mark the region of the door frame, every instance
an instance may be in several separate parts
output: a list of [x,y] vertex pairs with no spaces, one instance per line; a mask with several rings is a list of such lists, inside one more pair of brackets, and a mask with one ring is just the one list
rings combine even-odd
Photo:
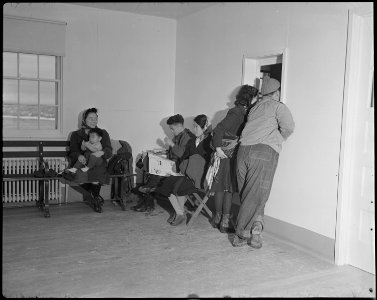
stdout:
[[282,56],[282,70],[280,88],[280,96],[281,102],[286,103],[286,86],[287,86],[286,82],[287,74],[288,54],[288,50],[287,47],[282,49],[279,49],[256,54],[244,54],[242,61],[242,74],[241,85],[244,85],[246,80],[244,79],[247,77],[246,72],[246,66],[248,65],[247,60],[252,60],[254,65],[259,66],[258,62],[279,56]]
[[355,151],[352,142],[355,135],[356,114],[355,114],[357,102],[352,100],[357,98],[357,94],[359,86],[357,78],[359,70],[358,65],[361,58],[361,46],[359,42],[361,36],[360,32],[363,25],[363,18],[372,14],[373,11],[356,12],[358,10],[348,10],[347,46],[343,98],[342,118],[341,129],[340,152],[339,162],[337,201],[335,243],[335,265],[342,265],[347,264],[349,260],[349,237],[347,229],[350,221],[351,188],[352,168],[352,161]]

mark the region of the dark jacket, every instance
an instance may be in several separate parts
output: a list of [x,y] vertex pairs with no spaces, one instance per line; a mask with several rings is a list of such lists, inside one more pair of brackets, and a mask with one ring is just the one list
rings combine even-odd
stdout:
[[221,142],[223,138],[239,137],[245,124],[247,118],[246,114],[246,110],[243,106],[237,105],[229,110],[225,118],[217,124],[216,128],[213,131],[213,141],[212,141],[214,148],[221,146]]
[[185,128],[181,133],[174,137],[172,141],[173,141],[175,145],[173,147],[169,147],[168,156],[169,159],[175,161],[179,161],[184,153],[185,152],[186,146],[190,139],[194,138],[195,136],[189,129]]

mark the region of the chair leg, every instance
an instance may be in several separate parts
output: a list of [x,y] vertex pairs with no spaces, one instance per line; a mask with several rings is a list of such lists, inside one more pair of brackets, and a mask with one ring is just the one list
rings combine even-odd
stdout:
[[196,198],[200,203],[200,204],[190,219],[187,225],[187,229],[189,229],[192,225],[193,222],[199,214],[203,208],[204,208],[211,218],[212,218],[212,213],[206,205],[206,203],[209,198],[209,197],[207,194],[202,200],[195,192],[194,195]]

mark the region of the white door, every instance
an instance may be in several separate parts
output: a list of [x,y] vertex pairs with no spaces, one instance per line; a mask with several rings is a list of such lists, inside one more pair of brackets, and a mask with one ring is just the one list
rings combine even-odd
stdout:
[[373,39],[372,28],[370,28],[365,17],[361,26],[361,37],[360,42],[362,46],[360,49],[362,58],[360,62],[359,90],[357,99],[358,104],[356,108],[354,151],[352,190],[352,199],[350,208],[351,216],[349,246],[349,264],[375,274],[375,240],[374,203],[375,199],[374,178],[374,106],[372,98],[373,63]]
[[373,86],[374,60],[372,14],[368,16],[351,15],[349,30],[350,34],[345,87],[345,111],[343,123],[344,129],[342,140],[342,152],[340,166],[340,186],[339,193],[341,202],[338,211],[336,259],[337,264],[348,264],[369,272],[375,274],[375,215],[374,208],[375,204],[374,169],[374,95],[372,91]]

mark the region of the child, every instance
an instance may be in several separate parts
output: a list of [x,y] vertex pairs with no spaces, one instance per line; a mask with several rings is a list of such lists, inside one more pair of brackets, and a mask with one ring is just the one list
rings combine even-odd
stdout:
[[102,146],[101,141],[103,134],[102,130],[98,128],[91,128],[88,134],[89,136],[89,141],[85,142],[84,140],[82,146],[86,148],[84,155],[86,159],[87,164],[85,165],[78,161],[77,161],[73,167],[67,170],[73,173],[75,173],[79,167],[84,172],[85,172],[92,168],[101,164],[103,159],[102,157],[98,157],[94,155],[95,152],[100,151],[102,150]]

